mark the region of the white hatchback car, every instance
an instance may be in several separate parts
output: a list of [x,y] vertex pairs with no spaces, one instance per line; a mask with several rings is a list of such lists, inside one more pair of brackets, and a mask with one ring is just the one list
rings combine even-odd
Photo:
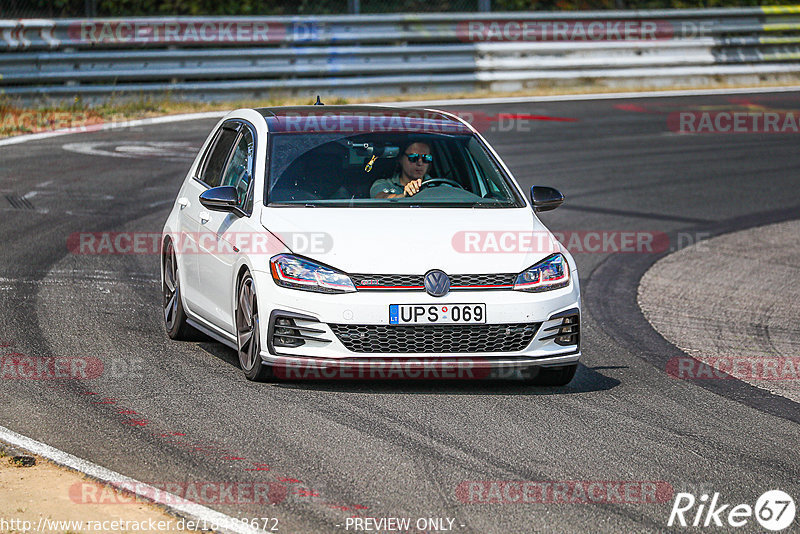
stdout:
[[224,117],[209,135],[186,177],[164,227],[161,261],[164,317],[170,338],[185,339],[196,329],[237,350],[246,378],[467,378],[516,376],[537,385],[565,385],[573,378],[580,355],[580,291],[575,261],[534,214],[560,206],[564,197],[553,188],[533,186],[528,200],[499,156],[470,124],[447,112],[360,106],[306,106],[237,110]]

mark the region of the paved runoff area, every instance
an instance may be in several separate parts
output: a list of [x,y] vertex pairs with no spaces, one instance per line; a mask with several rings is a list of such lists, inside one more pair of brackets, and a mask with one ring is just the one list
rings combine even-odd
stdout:
[[727,234],[684,248],[661,259],[642,278],[638,299],[642,310],[649,321],[662,336],[688,354],[692,358],[676,358],[667,370],[677,378],[714,379],[726,375],[740,379],[758,387],[800,402],[800,284],[800,221],[790,221]]

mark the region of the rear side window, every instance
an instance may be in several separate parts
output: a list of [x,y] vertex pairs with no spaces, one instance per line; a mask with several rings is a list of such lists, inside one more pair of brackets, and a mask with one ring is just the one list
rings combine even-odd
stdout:
[[237,137],[237,131],[223,127],[221,131],[217,136],[215,143],[201,172],[198,178],[210,187],[216,187],[220,185],[222,176],[222,172],[229,155],[234,142]]

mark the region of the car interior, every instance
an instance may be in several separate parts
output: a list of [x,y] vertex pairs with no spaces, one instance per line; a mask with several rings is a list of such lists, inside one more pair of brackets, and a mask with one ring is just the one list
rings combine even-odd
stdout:
[[[505,198],[498,185],[484,177],[481,166],[466,148],[469,136],[388,134],[360,134],[348,137],[332,138],[311,133],[308,140],[293,139],[276,141],[282,146],[274,146],[271,168],[269,203],[329,200],[353,200],[370,199],[370,189],[375,180],[392,177],[399,169],[399,159],[402,150],[412,142],[420,141],[429,145],[434,158],[428,170],[429,176],[442,179],[431,186],[463,189],[457,194],[472,193],[469,198]],[[313,144],[314,135],[319,139],[319,144]]]

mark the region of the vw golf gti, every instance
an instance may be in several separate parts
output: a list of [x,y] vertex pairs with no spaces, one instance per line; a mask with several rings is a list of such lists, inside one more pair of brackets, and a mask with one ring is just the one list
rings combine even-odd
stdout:
[[534,385],[565,386],[573,378],[580,355],[580,295],[578,275],[573,258],[540,221],[536,213],[558,207],[565,198],[554,188],[534,185],[526,195],[500,157],[470,124],[445,111],[364,106],[300,106],[235,110],[223,118],[210,133],[185,178],[164,227],[161,260],[164,322],[170,338],[188,339],[196,329],[236,350],[245,376],[251,380],[292,377],[285,369],[377,369],[392,364],[411,377],[447,376],[422,372],[431,367],[458,371],[462,377],[504,376],[510,370]]

